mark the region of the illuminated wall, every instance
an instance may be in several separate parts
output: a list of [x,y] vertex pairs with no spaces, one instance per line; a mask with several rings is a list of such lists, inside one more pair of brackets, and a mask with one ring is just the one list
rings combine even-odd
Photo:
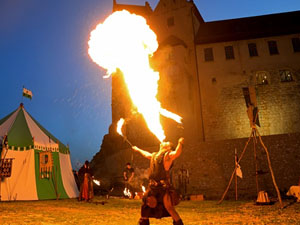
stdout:
[[[207,140],[231,139],[234,138],[246,137],[250,135],[249,121],[246,112],[246,106],[241,88],[251,85],[256,87],[259,115],[261,126],[260,131],[262,135],[269,135],[300,132],[300,65],[300,52],[294,52],[291,41],[292,37],[300,37],[300,35],[288,35],[231,42],[225,42],[200,45],[197,46],[198,59],[200,83],[202,88],[204,123],[204,128]],[[268,40],[276,40],[278,48],[279,54],[274,55],[270,55],[268,47]],[[226,60],[224,46],[233,46],[235,59]],[[258,56],[254,57],[249,57],[248,43],[256,43],[257,46]],[[206,48],[212,48],[214,59],[211,61],[205,61],[204,52]],[[266,77],[268,84],[262,84],[262,78]],[[288,76],[292,76],[292,81],[288,81]]]

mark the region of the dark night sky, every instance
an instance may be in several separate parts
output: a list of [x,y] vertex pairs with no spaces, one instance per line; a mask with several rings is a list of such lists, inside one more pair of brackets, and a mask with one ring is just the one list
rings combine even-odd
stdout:
[[[25,109],[47,129],[64,143],[70,145],[73,166],[79,161],[90,160],[100,147],[103,135],[107,133],[108,127],[111,122],[110,95],[111,89],[110,79],[103,79],[104,71],[91,61],[87,54],[87,43],[90,31],[110,14],[112,9],[112,0],[0,0],[0,69],[1,83],[0,94],[1,98],[0,119],[17,108],[22,100],[22,85],[33,91],[33,100],[23,99]],[[243,0],[194,0],[205,21],[209,21],[243,17],[291,11],[300,10],[300,0]],[[116,0],[123,4],[137,4],[144,5],[144,0]],[[159,0],[149,0],[150,6],[154,8]]]

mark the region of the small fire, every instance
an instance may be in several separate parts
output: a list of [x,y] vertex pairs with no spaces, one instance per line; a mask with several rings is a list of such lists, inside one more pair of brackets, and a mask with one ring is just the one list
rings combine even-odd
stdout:
[[143,185],[142,188],[143,193],[145,193],[146,189]]
[[119,69],[123,74],[132,101],[138,112],[142,114],[151,132],[162,142],[166,137],[162,126],[159,119],[161,115],[172,119],[181,124],[181,117],[162,108],[160,102],[156,99],[158,86],[159,74],[150,67],[149,59],[158,48],[158,43],[156,39],[156,34],[152,31],[143,17],[134,14],[130,14],[127,10],[113,12],[103,23],[98,25],[91,33],[90,39],[88,43],[89,47],[88,53],[94,62],[107,70],[107,78]]
[[118,135],[119,133],[122,137],[123,136],[122,131],[122,127],[125,121],[122,117],[118,122],[117,125],[117,129]]
[[95,179],[93,179],[93,181],[96,185],[100,186],[100,181]]
[[125,188],[123,192],[124,194],[124,196],[131,198],[132,195],[131,194],[130,190],[127,188]]

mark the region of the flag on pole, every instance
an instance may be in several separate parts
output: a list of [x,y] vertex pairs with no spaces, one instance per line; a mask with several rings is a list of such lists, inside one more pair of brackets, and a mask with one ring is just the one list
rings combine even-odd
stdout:
[[235,149],[235,162],[237,167],[236,172],[236,176],[240,177],[242,180],[243,177],[241,167],[238,163],[238,160],[237,149]]
[[31,99],[32,99],[32,97],[33,95],[31,91],[23,87],[23,96],[28,98]]
[[241,167],[239,164],[237,164],[236,175],[242,179],[243,177]]

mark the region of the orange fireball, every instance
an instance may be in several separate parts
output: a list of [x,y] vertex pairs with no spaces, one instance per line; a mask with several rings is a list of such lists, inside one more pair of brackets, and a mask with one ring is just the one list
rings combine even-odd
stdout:
[[162,142],[165,138],[165,134],[159,119],[161,115],[172,119],[181,124],[181,117],[165,109],[161,108],[161,103],[156,99],[157,93],[159,76],[159,72],[153,70],[150,65],[149,58],[157,50],[158,46],[156,35],[147,24],[145,18],[134,14],[130,14],[127,10],[113,12],[103,23],[98,25],[91,33],[88,52],[93,61],[103,68],[107,70],[108,77],[118,69],[122,71],[131,99],[138,112],[142,114],[151,132]]

